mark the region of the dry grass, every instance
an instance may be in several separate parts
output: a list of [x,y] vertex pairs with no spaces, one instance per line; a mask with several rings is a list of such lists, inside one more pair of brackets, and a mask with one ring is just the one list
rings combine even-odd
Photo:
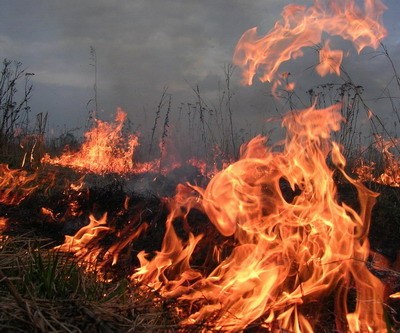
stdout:
[[[0,237],[0,332],[165,332],[174,332],[178,330],[179,319],[174,310],[174,301],[164,299],[154,291],[143,287],[135,286],[125,280],[107,282],[99,280],[95,273],[88,273],[66,254],[56,253],[48,249],[48,244],[46,240],[37,240],[33,241],[27,236],[21,236],[14,238],[6,236]],[[45,281],[52,281],[46,285]],[[42,275],[38,275],[40,269]]]

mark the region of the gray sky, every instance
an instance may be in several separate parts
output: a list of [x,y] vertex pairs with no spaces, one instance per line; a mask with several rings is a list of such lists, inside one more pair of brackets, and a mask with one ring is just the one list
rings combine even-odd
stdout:
[[[257,26],[260,32],[270,31],[280,16],[283,7],[290,3],[312,5],[312,1],[244,0],[118,0],[2,0],[0,14],[0,57],[21,61],[28,71],[36,74],[32,78],[34,90],[31,102],[32,113],[48,112],[50,125],[53,129],[82,127],[87,117],[88,111],[86,105],[93,96],[94,73],[90,58],[90,46],[94,47],[97,53],[98,85],[98,97],[101,117],[106,119],[112,116],[118,106],[122,107],[136,124],[144,120],[144,109],[153,116],[164,86],[168,86],[168,91],[173,97],[173,108],[180,104],[196,100],[190,86],[198,85],[205,99],[213,100],[218,94],[218,81],[223,82],[223,66],[231,62],[236,43],[247,29]],[[232,79],[232,85],[235,95],[232,103],[236,123],[242,120],[255,131],[268,112],[275,109],[274,101],[269,97],[270,87],[266,84],[257,83],[250,87],[240,87],[240,72],[237,68]],[[356,57],[354,48],[349,50],[350,56],[344,60],[344,65],[359,84],[369,88],[365,91],[371,98],[377,96],[393,75],[385,57],[371,58],[371,48]],[[397,65],[400,48],[400,2],[396,0],[383,0],[388,9],[384,15],[384,22],[389,34],[384,41]],[[305,69],[310,61],[315,63],[316,59],[304,59],[304,64],[297,62],[293,69],[299,89],[307,90],[312,88],[316,75]],[[386,114],[387,121],[391,121],[392,114]],[[279,105],[283,111],[285,106]]]

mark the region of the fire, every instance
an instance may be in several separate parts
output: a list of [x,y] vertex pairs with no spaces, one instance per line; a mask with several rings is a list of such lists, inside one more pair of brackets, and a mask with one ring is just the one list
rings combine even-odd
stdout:
[[[168,160],[163,156],[157,159],[145,162],[140,162],[135,160],[134,156],[137,149],[140,145],[138,136],[133,134],[127,135],[123,133],[124,124],[127,118],[127,114],[120,108],[118,107],[114,122],[107,122],[97,119],[94,127],[84,134],[85,139],[79,150],[75,152],[71,151],[64,152],[62,156],[52,158],[48,153],[44,156],[41,162],[46,165],[54,165],[63,166],[87,172],[103,175],[109,173],[116,173],[121,175],[140,174],[150,172],[165,174],[174,169],[183,166],[180,161],[174,160],[173,156],[169,156]],[[186,163],[200,169],[203,175],[211,175],[215,170],[208,170],[206,163],[204,161],[194,158],[190,158]],[[162,155],[168,154],[164,146],[160,148]]]
[[0,236],[1,234],[6,228],[7,223],[7,219],[3,217],[0,217]]
[[117,173],[124,174],[138,172],[146,172],[155,166],[150,163],[139,164],[133,162],[134,154],[139,144],[137,136],[132,134],[125,136],[123,134],[123,127],[127,117],[125,112],[119,107],[115,117],[115,123],[110,123],[103,121],[97,119],[94,128],[85,133],[85,140],[80,149],[76,152],[65,152],[60,158],[51,158],[48,154],[43,158],[42,162],[48,164],[52,164],[80,169],[98,174],[113,173]]
[[[181,300],[196,304],[197,311],[191,314],[183,323],[187,325],[206,323],[218,331],[240,331],[256,320],[261,320],[264,327],[271,329],[279,328],[293,332],[313,332],[313,323],[303,310],[308,303],[317,301],[330,294],[335,294],[336,300],[337,327],[339,331],[362,332],[386,332],[386,327],[383,318],[383,285],[367,268],[366,263],[369,252],[367,235],[369,228],[371,210],[377,195],[347,176],[344,171],[345,161],[338,146],[330,140],[330,133],[339,129],[341,118],[339,111],[340,106],[336,105],[323,110],[309,109],[286,116],[283,122],[288,134],[281,152],[265,147],[265,138],[257,137],[243,147],[240,160],[234,163],[214,177],[205,190],[194,186],[185,191],[180,187],[175,199],[170,202],[170,214],[167,221],[167,228],[162,249],[152,260],[147,260],[144,252],[139,255],[141,266],[131,278],[160,290],[164,295],[177,297]],[[222,235],[234,238],[236,245],[231,254],[223,258],[210,274],[203,274],[190,266],[191,256],[201,236],[194,236],[191,232],[186,242],[178,238],[171,222],[179,217],[184,218],[193,206],[202,209]],[[333,178],[334,171],[329,168],[326,161],[329,155],[337,169],[356,187],[359,194],[361,208],[359,214],[347,205],[338,203],[336,188]],[[348,309],[349,285],[354,285],[357,294],[354,312]],[[287,183],[293,198],[287,199],[282,187],[283,180]]]
[[96,265],[98,256],[100,249],[97,244],[97,239],[101,234],[109,231],[110,229],[107,225],[107,214],[104,214],[101,219],[98,220],[92,215],[89,216],[90,223],[83,227],[73,236],[65,236],[65,240],[63,244],[54,248],[56,250],[64,252],[71,252],[77,257],[83,260],[83,263]]
[[400,187],[400,161],[396,157],[390,150],[397,147],[400,142],[400,140],[396,139],[386,140],[379,136],[377,136],[377,141],[376,145],[378,149],[382,154],[384,158],[385,169],[383,173],[377,177],[376,182],[387,185],[395,187]]
[[[187,314],[181,325],[204,325],[204,330],[229,331],[242,331],[255,322],[269,331],[314,332],[318,317],[317,308],[310,314],[310,305],[332,296],[335,300],[336,330],[345,332],[387,332],[384,316],[384,284],[369,271],[366,264],[370,253],[368,235],[371,219],[371,212],[378,195],[350,177],[345,171],[346,161],[338,144],[331,140],[332,133],[339,130],[342,119],[339,104],[323,109],[310,108],[288,114],[282,123],[287,132],[286,139],[274,148],[266,146],[267,138],[258,136],[242,147],[239,160],[216,173],[205,189],[192,185],[178,185],[175,197],[163,199],[168,204],[169,214],[165,223],[166,230],[160,251],[151,254],[142,251],[137,255],[140,265],[130,277],[132,281],[141,283],[156,290],[165,297],[173,297],[180,301],[177,311]],[[277,75],[278,69],[283,62],[302,55],[301,49],[321,43],[324,32],[353,42],[358,52],[368,46],[376,48],[387,32],[380,22],[385,6],[378,0],[367,0],[363,8],[356,5],[355,1],[329,1],[326,5],[316,0],[311,8],[291,4],[283,10],[282,19],[266,37],[259,38],[255,27],[244,34],[237,45],[234,57],[234,62],[244,68],[244,83],[251,84],[258,69],[264,70],[261,81],[286,80],[288,89],[294,89],[294,83],[289,83],[286,75]],[[121,147],[120,141],[109,141],[113,133],[120,133],[124,118],[121,110],[116,119],[116,127],[108,128],[99,120],[95,129],[86,135],[87,140],[81,151],[49,162],[103,172],[132,172],[139,164],[131,162],[138,138],[131,138],[129,149],[118,152],[117,162],[112,147]],[[112,231],[106,224],[106,214],[99,221],[90,216],[90,223],[72,237],[68,236],[65,243],[56,249],[72,253],[103,268],[108,259],[115,265],[121,252],[149,227],[146,222],[134,230],[129,226],[116,234],[121,239],[100,256],[99,238]],[[224,239],[226,244],[233,244],[231,251],[223,251],[224,245],[216,244],[212,251],[213,267],[198,268],[192,264],[200,243],[213,241],[193,231],[188,221],[189,212],[194,209],[201,210]],[[343,52],[331,49],[329,40],[319,51],[320,60],[315,70],[322,76],[330,73],[339,75]],[[338,172],[357,189],[359,201],[358,211],[339,201],[334,176]],[[179,236],[175,226],[175,221],[180,221],[186,237]],[[93,143],[94,134],[100,132],[105,144]]]
[[358,176],[359,181],[368,182],[372,181],[381,184],[393,187],[400,187],[400,162],[398,158],[391,150],[397,147],[400,141],[399,139],[391,138],[393,139],[386,140],[378,134],[375,138],[375,146],[378,151],[382,154],[383,158],[383,171],[378,174],[379,175],[374,175],[376,167],[375,162],[368,163],[361,161],[359,165],[353,170]]
[[17,205],[36,189],[37,189],[39,185],[33,184],[36,179],[37,181],[37,174],[30,174],[26,171],[21,169],[11,169],[6,165],[0,163],[0,203],[8,205]]
[[[372,210],[378,195],[348,175],[345,170],[346,162],[339,145],[332,140],[332,133],[339,131],[343,119],[340,113],[341,104],[318,110],[314,105],[309,108],[292,112],[284,117],[282,124],[286,131],[285,139],[274,146],[267,146],[267,137],[257,136],[241,147],[239,160],[221,168],[211,168],[203,161],[189,160],[211,179],[205,188],[195,185],[178,185],[175,196],[161,200],[169,209],[161,248],[153,253],[138,252],[139,266],[129,273],[130,281],[151,287],[163,296],[178,299],[177,312],[186,315],[181,324],[183,329],[196,327],[204,331],[241,332],[253,324],[271,332],[312,333],[318,328],[318,316],[324,310],[315,305],[332,296],[335,303],[336,330],[342,332],[387,332],[384,316],[385,289],[383,283],[368,270],[367,264],[370,251],[368,236]],[[311,8],[291,4],[283,10],[282,19],[266,37],[258,38],[256,28],[246,31],[236,47],[234,61],[244,68],[244,83],[251,84],[259,68],[263,70],[262,81],[285,80],[287,89],[293,90],[296,85],[288,80],[288,73],[277,75],[281,63],[302,55],[301,49],[321,43],[324,32],[353,42],[358,52],[368,46],[376,48],[386,32],[380,21],[385,6],[378,0],[366,0],[363,9],[350,0],[329,1],[326,5],[316,0]],[[161,161],[140,163],[133,158],[139,143],[137,135],[123,134],[126,113],[118,108],[114,124],[97,120],[93,129],[86,133],[82,147],[77,152],[66,152],[59,158],[44,157],[43,163],[64,166],[98,174],[113,173],[126,174],[160,170]],[[118,264],[132,245],[151,225],[139,215],[122,226],[109,222],[105,212],[102,217],[89,216],[88,223],[53,250],[72,253],[91,269],[99,271]],[[12,170],[0,164],[0,203],[17,205],[36,188],[30,184],[37,178],[21,170]],[[326,41],[319,53],[320,58],[316,70],[321,76],[340,73],[343,51],[330,49],[330,42]],[[335,177],[338,173],[357,190],[359,202],[358,211],[339,200]],[[83,178],[69,185],[64,195],[72,192],[65,217],[84,217],[76,197],[85,189]],[[224,241],[219,243],[196,230],[189,222],[189,214],[194,210],[200,211],[211,229]],[[197,251],[204,242],[210,245],[210,267],[199,267],[195,265]],[[380,148],[390,162],[399,169],[389,143],[382,141]],[[66,222],[49,208],[43,207],[40,213],[49,220]],[[397,173],[381,175],[376,181],[398,183]],[[127,195],[119,214],[120,218],[129,210],[130,199]],[[0,216],[0,234],[6,227],[8,220]],[[181,230],[177,230],[176,223],[181,223]],[[389,296],[399,298],[399,292]],[[363,168],[365,174],[373,169]]]
[[335,74],[340,76],[340,64],[342,63],[343,53],[341,50],[332,50],[331,51],[328,40],[324,46],[319,52],[320,62],[316,67],[317,73],[321,76],[325,76],[328,74]]
[[[291,4],[285,7],[282,13],[282,20],[277,22],[272,30],[262,38],[257,35],[257,28],[252,28],[243,34],[236,47],[233,60],[238,65],[244,69],[243,78],[243,83],[250,86],[259,68],[263,73],[259,79],[263,82],[275,82],[274,86],[281,84],[277,74],[278,70],[282,63],[303,55],[302,48],[307,47],[313,47],[321,43],[324,32],[333,36],[338,36],[353,43],[359,54],[366,46],[377,48],[381,39],[386,36],[386,30],[382,24],[382,14],[386,8],[380,0],[366,0],[363,8],[357,6],[356,1],[350,0],[329,1],[325,4],[322,0],[315,0],[314,5],[308,8],[304,6]],[[340,50],[330,51],[326,43],[320,51],[320,63],[316,69],[321,76],[332,72],[339,73],[343,54]]]

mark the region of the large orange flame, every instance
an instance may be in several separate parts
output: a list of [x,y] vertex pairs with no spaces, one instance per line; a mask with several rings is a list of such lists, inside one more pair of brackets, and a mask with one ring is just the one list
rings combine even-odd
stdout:
[[[283,123],[289,133],[281,152],[264,147],[264,138],[258,136],[243,148],[240,160],[215,176],[205,190],[194,187],[200,196],[180,190],[171,204],[171,212],[167,222],[167,229],[162,249],[152,260],[147,260],[144,253],[140,254],[141,267],[132,277],[162,291],[166,295],[199,304],[198,311],[191,314],[184,324],[206,323],[218,331],[240,331],[254,321],[261,318],[263,325],[269,329],[278,328],[294,332],[313,332],[313,322],[302,312],[305,304],[323,299],[326,295],[335,294],[336,304],[337,327],[340,331],[359,332],[385,332],[386,328],[383,318],[383,284],[367,270],[366,262],[369,252],[368,234],[371,210],[377,195],[347,176],[344,171],[345,161],[338,146],[330,140],[330,132],[338,130],[341,121],[340,106],[336,105],[323,110],[309,109],[286,116]],[[233,236],[237,245],[229,256],[223,258],[211,273],[199,276],[200,272],[190,267],[190,258],[200,238],[191,234],[185,242],[178,237],[171,222],[178,217],[184,217],[192,207],[202,208],[219,231],[226,236]],[[348,206],[338,202],[332,169],[326,164],[329,156],[334,166],[358,189],[361,208],[358,213]],[[351,285],[356,290],[355,309],[350,311],[347,304]],[[293,192],[292,201],[286,197],[282,188],[283,179]]]
[[[257,28],[253,28],[244,33],[238,43],[234,55],[234,63],[243,68],[243,84],[251,85],[259,68],[263,73],[259,80],[271,82],[277,79],[277,74],[280,64],[303,55],[302,48],[311,47],[321,43],[324,32],[333,36],[339,36],[346,40],[353,42],[358,52],[369,46],[377,48],[381,39],[386,36],[386,31],[382,24],[382,14],[386,8],[380,0],[366,0],[363,8],[359,7],[354,0],[327,1],[326,5],[323,1],[315,0],[313,6],[307,7],[293,4],[285,7],[282,13],[282,20],[277,22],[272,30],[262,38],[257,35]],[[325,75],[331,71],[328,67],[332,66],[337,74],[342,58],[342,51],[336,50],[333,56],[326,57],[326,47],[320,51],[325,54],[320,55],[322,65],[318,66],[317,70],[320,75]],[[275,85],[281,83],[276,80]],[[328,63],[326,59],[331,59]]]
[[[283,329],[292,332],[313,332],[314,321],[305,313],[306,304],[321,300],[327,295],[335,294],[336,327],[339,331],[360,332],[386,332],[383,307],[384,286],[367,268],[366,263],[369,252],[368,235],[371,213],[377,194],[351,179],[345,172],[345,160],[338,145],[330,140],[331,132],[339,130],[341,121],[340,106],[336,105],[323,110],[309,109],[286,116],[283,122],[288,134],[281,152],[265,147],[265,138],[257,137],[242,149],[240,160],[216,175],[205,189],[194,187],[200,197],[179,187],[177,195],[170,203],[171,212],[167,221],[167,230],[161,251],[151,260],[146,259],[146,253],[140,253],[141,267],[132,277],[162,291],[167,296],[173,296],[189,302],[197,309],[183,323],[188,325],[202,323],[216,330],[227,331],[241,331],[257,319],[269,330]],[[386,31],[380,22],[385,6],[379,1],[366,1],[363,10],[354,1],[343,1],[324,3],[316,0],[311,8],[294,5],[287,6],[282,15],[283,21],[277,23],[272,31],[263,38],[257,38],[256,28],[248,30],[241,38],[236,48],[234,62],[244,68],[244,84],[251,84],[258,69],[264,70],[260,81],[274,81],[281,63],[302,55],[302,47],[318,45],[321,41],[323,32],[352,41],[359,53],[366,46],[377,48]],[[184,219],[192,207],[202,209],[222,235],[234,238],[236,245],[231,254],[225,257],[217,256],[218,264],[212,272],[201,274],[190,266],[190,258],[201,237],[190,233],[186,241],[180,240],[173,227],[173,221],[178,217]],[[360,204],[359,212],[338,201],[333,169],[328,165],[328,158],[331,165],[357,188]],[[320,62],[316,69],[321,76],[330,73],[339,74],[343,53],[338,50],[331,50],[328,40],[320,51]],[[354,308],[349,308],[351,286],[355,289]],[[287,184],[288,189],[282,190],[282,184]]]

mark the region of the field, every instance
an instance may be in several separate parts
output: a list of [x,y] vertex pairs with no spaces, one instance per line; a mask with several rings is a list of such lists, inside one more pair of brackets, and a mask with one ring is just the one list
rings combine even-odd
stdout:
[[[295,333],[330,332],[398,332],[400,327],[400,167],[398,134],[400,77],[390,53],[382,41],[387,32],[380,21],[385,7],[378,1],[367,2],[361,9],[351,1],[340,7],[331,2],[323,6],[317,1],[309,8],[293,5],[285,7],[281,19],[266,36],[259,36],[256,28],[247,30],[238,41],[233,58],[234,65],[225,65],[217,96],[210,101],[198,85],[192,87],[193,101],[176,103],[166,87],[151,114],[152,124],[140,133],[141,124],[133,124],[123,108],[117,108],[113,121],[98,118],[97,66],[96,49],[90,48],[95,72],[94,95],[87,105],[94,105],[80,131],[66,129],[56,137],[48,135],[48,113],[38,113],[33,123],[29,104],[32,94],[31,76],[20,63],[4,59],[0,80],[0,332],[276,332]],[[342,63],[345,53],[339,49],[332,49],[325,34],[351,42],[358,53],[368,47],[385,60],[393,76],[375,99],[364,95],[364,87],[357,85]],[[271,85],[271,94],[283,109],[268,110],[268,118],[259,133],[239,125],[235,102],[234,75],[235,65],[241,68],[242,84],[251,85],[256,78]],[[302,93],[290,72],[278,72],[285,62],[304,56],[303,49],[320,58],[309,69],[321,76],[336,75],[334,83],[317,84]],[[391,108],[388,118],[369,107],[371,100]]]

